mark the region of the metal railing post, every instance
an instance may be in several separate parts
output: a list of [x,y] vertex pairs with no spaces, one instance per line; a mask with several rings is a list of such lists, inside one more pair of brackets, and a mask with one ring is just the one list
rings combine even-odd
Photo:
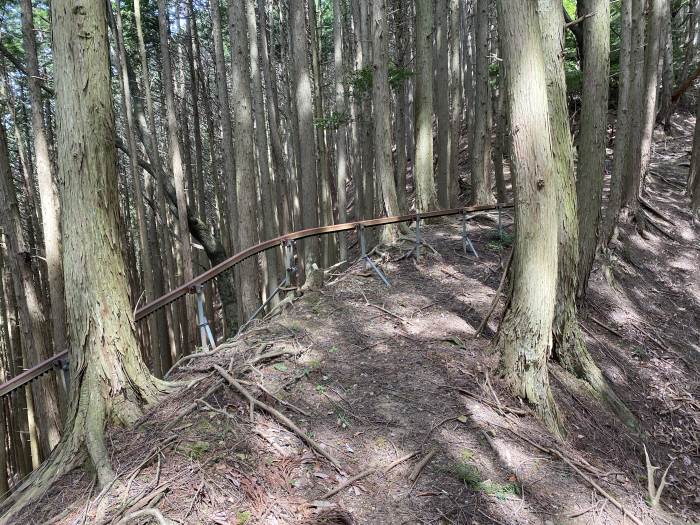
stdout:
[[358,232],[360,248],[360,259],[364,259],[367,263],[383,282],[385,286],[390,287],[390,283],[387,278],[383,273],[375,264],[369,256],[366,251],[366,243],[364,233],[364,225],[360,224],[358,227]]
[[421,253],[421,246],[422,242],[421,235],[421,227],[420,229],[421,218],[419,213],[416,213],[416,225],[415,248],[415,256],[416,260],[419,260]]
[[212,350],[215,349],[216,345],[204,310],[204,298],[203,285],[199,284],[195,289],[198,315],[198,322],[200,330],[201,343],[202,351],[205,351],[209,343]]
[[466,211],[463,210],[462,215],[462,228],[463,246],[463,250],[466,255],[467,251],[467,247],[469,247],[476,258],[478,258],[478,255],[467,233],[467,220],[468,220],[467,216]]

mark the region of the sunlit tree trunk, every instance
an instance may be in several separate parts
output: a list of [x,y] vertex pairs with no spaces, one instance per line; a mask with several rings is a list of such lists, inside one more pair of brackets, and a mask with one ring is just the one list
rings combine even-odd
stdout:
[[456,205],[459,194],[459,187],[458,183],[459,175],[458,162],[459,164],[460,140],[462,127],[463,99],[461,48],[462,36],[461,32],[462,6],[462,0],[450,0],[449,73],[451,108],[451,126],[449,146],[449,168],[450,206]]
[[477,15],[475,21],[476,25],[475,44],[475,112],[471,158],[472,204],[483,205],[493,203],[491,168],[491,132],[489,124],[489,110],[491,103],[489,80],[489,0],[476,0]]
[[416,0],[415,5],[416,10],[415,41],[416,56],[415,89],[415,143],[414,166],[414,181],[416,193],[416,210],[420,212],[434,210],[437,206],[437,191],[433,168],[433,53],[432,49],[433,31],[433,18],[432,3],[428,0]]
[[[245,4],[250,48],[250,63],[255,122],[255,136],[257,148],[257,155],[262,214],[262,232],[264,240],[271,239],[279,235],[277,208],[273,198],[273,184],[270,166],[265,115],[264,96],[258,49],[257,26],[254,0],[245,0]],[[278,284],[279,280],[278,272],[279,268],[277,249],[270,249],[265,251],[268,295],[272,293]],[[273,307],[277,302],[278,298],[274,297],[272,303]]]
[[[133,120],[133,114],[131,88],[129,80],[126,52],[124,45],[120,2],[117,1],[114,9],[120,78],[122,91],[122,103],[126,120],[125,127],[129,152],[129,166],[134,186],[134,197],[138,230],[138,241],[141,255],[140,260],[142,264],[142,274],[146,293],[145,300],[150,301],[157,297],[153,279],[151,246],[148,239],[146,218],[140,170],[138,166],[138,152],[135,133],[136,125]],[[148,320],[149,332],[151,336],[150,346],[151,370],[156,377],[162,377],[164,371],[162,367],[161,353],[165,348],[160,347],[161,341],[155,332],[159,329],[157,319],[154,315]]]
[[549,121],[546,78],[539,21],[535,2],[515,0],[498,0],[499,29],[502,36],[504,66],[506,70],[506,89],[512,129],[519,130],[512,135],[512,163],[515,173],[515,221],[517,232],[514,243],[512,278],[512,295],[499,330],[496,345],[501,355],[501,370],[515,393],[530,402],[548,427],[556,434],[563,435],[562,423],[549,386],[547,363],[552,347],[552,326],[556,293],[557,269],[557,195],[556,168]]
[[[343,21],[344,15],[340,0],[333,0],[333,27],[334,49],[335,97],[335,113],[341,121],[335,131],[336,163],[335,161],[336,177],[337,208],[338,222],[343,223],[347,222],[347,194],[346,190],[348,169],[347,148],[347,141],[346,108],[344,78],[346,74],[344,62],[343,41]],[[338,234],[339,257],[341,261],[347,260],[347,239],[344,232]]]
[[578,197],[578,231],[579,235],[578,296],[584,296],[595,256],[599,236],[607,138],[607,126],[610,50],[610,21],[609,2],[605,0],[583,0],[578,3],[578,16],[589,16],[582,23],[584,47],[586,51],[584,56],[581,119],[579,138],[576,190]]
[[49,149],[44,123],[43,106],[41,92],[41,77],[38,61],[31,0],[21,0],[22,31],[27,71],[32,124],[32,133],[35,155],[35,164],[39,190],[39,198],[41,205],[41,216],[43,224],[43,233],[50,297],[53,346],[57,353],[66,348],[65,324],[65,304],[62,257],[59,202],[53,178]]
[[[394,177],[394,170],[392,148],[390,89],[388,79],[389,58],[388,53],[389,34],[388,29],[386,0],[373,0],[372,15],[373,67],[373,80],[372,85],[374,112],[374,141],[376,154],[375,159],[377,173],[380,178],[384,207],[387,215],[392,216],[400,214]],[[398,226],[385,226],[383,230],[383,239],[386,243],[395,241],[398,235]]]
[[613,235],[617,222],[621,205],[622,182],[627,168],[627,151],[631,128],[631,120],[630,103],[632,75],[631,66],[632,46],[632,4],[634,0],[621,0],[620,25],[621,36],[619,58],[619,82],[617,108],[617,119],[615,127],[614,157],[610,183],[610,190],[606,212],[600,237],[601,247],[606,248]]
[[[187,197],[185,191],[185,173],[179,139],[179,126],[176,113],[172,66],[169,48],[169,16],[165,0],[158,0],[158,12],[161,62],[167,124],[169,161],[173,176],[177,200],[179,238],[180,242],[180,253],[183,272],[183,282],[190,281],[193,277],[192,253],[189,228],[187,220]],[[195,312],[192,296],[185,297],[186,307],[182,313],[181,326],[183,341],[186,347],[180,350],[187,353],[190,342],[190,318]]]
[[[626,424],[635,427],[635,419],[610,387],[588,351],[578,324],[576,298],[579,258],[579,226],[577,212],[577,196],[572,141],[569,125],[564,66],[564,35],[561,29],[564,21],[558,0],[539,0],[540,26],[542,34],[547,86],[549,116],[555,167],[555,180],[557,200],[558,238],[558,263],[557,292],[552,329],[554,340],[554,354],[564,369],[588,382],[597,397],[610,405]],[[584,33],[585,61],[593,60],[596,47]],[[605,10],[604,6],[596,12],[604,17]],[[607,73],[603,77],[607,88]],[[602,113],[607,114],[607,103]]]
[[[316,131],[316,139],[318,160],[319,196],[319,224],[324,225],[333,225],[333,202],[331,188],[330,160],[326,140],[326,131],[323,126],[319,126]],[[318,35],[317,25],[316,0],[308,0],[308,11],[309,31],[312,61],[314,99],[314,118],[318,121],[322,121],[324,117],[323,77],[320,58],[320,41]],[[328,267],[334,263],[336,257],[335,236],[327,235],[320,238],[323,267]]]

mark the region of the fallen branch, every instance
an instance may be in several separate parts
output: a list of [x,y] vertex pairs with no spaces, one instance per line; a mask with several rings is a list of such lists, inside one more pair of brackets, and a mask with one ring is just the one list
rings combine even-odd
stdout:
[[415,453],[411,453],[399,458],[382,469],[373,466],[348,479],[340,484],[335,488],[329,491],[320,498],[323,500],[328,499],[351,485],[360,480],[380,470],[382,470],[385,474],[398,465],[406,461],[415,455]]
[[274,399],[280,404],[298,413],[307,417],[311,417],[311,414],[304,410],[278,397],[261,384],[256,382],[244,381],[241,380],[241,383],[249,386],[253,386],[257,388],[267,395]]
[[482,332],[486,326],[492,314],[496,307],[500,298],[513,257],[514,250],[511,250],[502,275],[498,288],[492,301],[488,311],[486,315],[480,324],[475,334],[475,338],[479,336]]
[[372,474],[377,471],[377,467],[371,467],[350,478],[325,494],[320,498],[323,500],[328,499],[342,490],[356,482]]
[[623,514],[623,516],[627,517],[637,525],[643,525],[643,523],[635,516],[628,511],[625,506],[614,497],[607,492],[589,476],[583,472],[572,462],[557,449],[552,449],[552,452],[556,455],[591,485],[596,490],[603,496],[616,506]]
[[425,456],[414,468],[410,474],[408,478],[411,482],[415,483],[423,470],[438,451],[434,449],[429,452]]
[[159,510],[154,508],[149,508],[133,512],[128,514],[121,519],[116,525],[124,525],[140,518],[148,516],[154,519],[161,525],[176,525],[176,522],[165,518]]
[[248,401],[251,406],[255,406],[279,420],[282,424],[295,433],[301,439],[322,456],[329,460],[336,468],[341,469],[341,465],[338,460],[307,435],[291,420],[275,409],[257,399],[224,369],[217,365],[213,366],[221,376]]

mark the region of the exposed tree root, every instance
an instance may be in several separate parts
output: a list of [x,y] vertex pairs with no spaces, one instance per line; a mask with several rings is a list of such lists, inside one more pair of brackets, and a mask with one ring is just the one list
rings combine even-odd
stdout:
[[538,416],[546,426],[557,438],[562,439],[566,436],[566,431],[560,414],[553,397],[549,382],[547,363],[551,344],[549,334],[539,332],[533,327],[522,327],[513,313],[511,306],[503,320],[495,347],[499,351],[501,358],[500,366],[502,375],[514,394],[529,402]]
[[616,394],[593,359],[585,345],[576,318],[570,318],[564,321],[561,333],[556,334],[555,356],[565,370],[587,383],[596,398],[607,405],[618,418],[629,428],[635,432],[640,432],[640,427],[638,421],[621,399]]
[[130,363],[104,369],[101,362],[76,360],[72,375],[80,387],[73,390],[74,394],[70,403],[63,436],[47,460],[24,481],[7,500],[3,508],[5,512],[0,518],[0,525],[14,522],[19,513],[29,505],[41,498],[58,478],[88,460],[94,467],[100,487],[109,486],[116,478],[105,445],[104,433],[106,424],[112,422],[130,426],[141,417],[145,409],[158,401],[164,392],[168,390],[168,384],[158,380],[149,374],[138,378],[108,400],[102,394],[105,386],[101,374],[113,371],[117,377],[111,381],[131,379],[128,372]]

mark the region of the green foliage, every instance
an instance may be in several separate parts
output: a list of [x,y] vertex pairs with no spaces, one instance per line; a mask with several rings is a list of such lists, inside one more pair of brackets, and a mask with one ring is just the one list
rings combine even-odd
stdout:
[[487,244],[487,248],[493,251],[501,251],[505,248],[512,245],[514,239],[513,235],[509,233],[504,231],[502,235],[498,236],[491,240]]
[[[352,90],[353,96],[359,100],[371,95],[371,91],[373,82],[373,71],[372,66],[367,66],[358,70],[354,70],[349,76],[346,83]],[[392,89],[398,89],[402,83],[414,75],[413,70],[407,67],[399,66],[392,62],[389,64],[388,75],[389,84]]]
[[510,482],[504,483],[496,482],[489,479],[484,481],[478,469],[475,465],[467,462],[468,460],[458,463],[454,468],[454,475],[463,482],[471,489],[477,492],[482,492],[487,495],[494,496],[500,500],[504,500],[511,496],[515,496],[520,494],[520,489],[518,485]]
[[[314,121],[315,128],[321,129],[336,130],[342,126],[349,124],[350,120],[349,114],[345,112],[341,113],[333,111],[328,115],[322,118],[316,119]],[[312,309],[318,306],[315,304]]]
[[252,517],[252,515],[250,511],[238,511],[236,517],[236,521],[237,525],[244,525],[248,523]]
[[183,447],[183,451],[190,459],[194,461],[198,461],[205,453],[209,451],[210,447],[209,443],[205,441],[196,441],[196,442],[187,444]]
[[393,89],[398,89],[402,83],[414,75],[414,71],[408,68],[399,66],[392,63],[390,64],[388,74],[390,87]]

